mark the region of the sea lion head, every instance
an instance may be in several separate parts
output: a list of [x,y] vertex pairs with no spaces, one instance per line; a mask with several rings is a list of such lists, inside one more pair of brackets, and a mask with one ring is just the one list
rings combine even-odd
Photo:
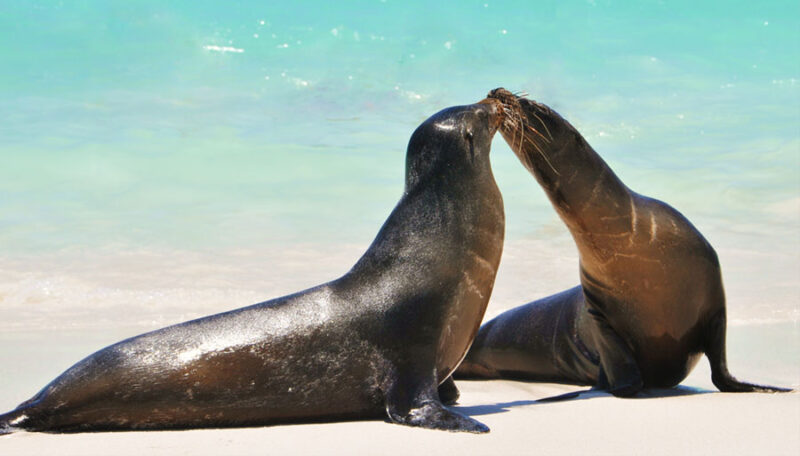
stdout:
[[488,98],[474,104],[447,108],[431,116],[416,129],[409,142],[406,161],[406,184],[408,188],[434,172],[441,173],[450,170],[460,173],[485,170],[489,169],[489,155],[491,142],[497,130],[503,123],[505,112],[502,104],[497,100]]
[[571,143],[584,141],[571,124],[554,111],[544,104],[525,98],[525,94],[514,94],[503,88],[498,88],[489,92],[487,99],[499,102],[503,120],[500,130],[501,134],[512,150],[529,170],[533,169],[534,153],[543,159],[547,166],[552,167],[549,160],[549,155],[562,149]]

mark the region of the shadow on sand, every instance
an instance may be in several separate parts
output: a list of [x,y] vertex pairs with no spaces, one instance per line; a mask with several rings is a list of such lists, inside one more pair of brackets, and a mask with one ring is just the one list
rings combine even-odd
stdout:
[[[581,400],[606,397],[611,398],[615,397],[606,391],[591,389],[585,389],[542,398],[534,400],[521,400],[491,404],[471,406],[457,406],[453,408],[466,415],[473,416],[488,415],[507,412],[511,409],[515,407],[539,404],[548,404],[558,402]],[[640,392],[635,396],[628,398],[620,398],[620,400],[630,399],[637,400],[676,397],[711,393],[714,391],[698,388],[680,385],[673,388],[653,388],[644,390]]]

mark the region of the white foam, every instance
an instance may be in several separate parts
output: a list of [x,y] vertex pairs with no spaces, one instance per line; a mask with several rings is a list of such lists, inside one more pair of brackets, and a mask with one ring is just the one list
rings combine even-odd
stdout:
[[421,100],[423,99],[423,95],[412,91],[401,91],[401,94],[410,100],[414,101]]
[[245,49],[229,46],[205,45],[207,46],[202,47],[206,50],[224,53],[228,52],[239,53],[243,53]]
[[355,262],[366,246],[334,244],[329,245],[296,244],[289,246],[218,251],[209,253],[175,250],[153,251],[102,251],[84,254],[77,258],[69,253],[59,256],[55,254],[18,260],[3,259],[0,263],[0,332],[51,329],[80,329],[93,327],[134,326],[156,328],[198,317],[245,306],[298,291],[336,278]]
[[294,77],[296,78],[291,78],[290,81],[295,84],[295,86],[302,88],[306,88],[310,85],[309,81],[298,78]]

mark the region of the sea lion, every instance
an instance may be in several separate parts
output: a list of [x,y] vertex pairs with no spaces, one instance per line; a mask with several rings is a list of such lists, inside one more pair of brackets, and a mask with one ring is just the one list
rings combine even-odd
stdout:
[[388,417],[391,422],[428,428],[479,433],[489,431],[484,424],[443,406],[436,386],[448,377],[463,358],[480,325],[493,285],[503,246],[504,230],[503,202],[490,168],[490,143],[503,117],[496,101],[491,100],[442,110],[417,127],[407,146],[405,192],[367,251],[349,272],[336,280],[295,294],[153,331],[110,345],[74,365],[13,411],[0,416],[0,429],[59,432],[253,426],[281,423]]
[[545,105],[496,89],[488,97],[502,101],[507,113],[500,132],[524,166],[535,176],[574,238],[580,255],[580,286],[508,311],[483,325],[465,361],[457,371],[456,377],[512,378],[593,385],[619,396],[632,396],[644,387],[672,387],[683,381],[703,354],[709,358],[714,386],[725,392],[790,391],[786,389],[740,382],[727,371],[725,347],[726,323],[725,297],[718,258],[712,246],[682,214],[665,203],[636,193],[626,186],[569,122]]

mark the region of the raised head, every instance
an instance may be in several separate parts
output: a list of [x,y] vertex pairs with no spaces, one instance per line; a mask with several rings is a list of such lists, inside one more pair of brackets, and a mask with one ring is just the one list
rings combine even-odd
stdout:
[[490,146],[494,135],[503,122],[504,112],[501,102],[491,99],[486,99],[476,104],[446,108],[430,117],[415,130],[409,142],[406,165],[406,184],[407,190],[433,172],[443,173],[444,169],[461,173],[488,169]]

